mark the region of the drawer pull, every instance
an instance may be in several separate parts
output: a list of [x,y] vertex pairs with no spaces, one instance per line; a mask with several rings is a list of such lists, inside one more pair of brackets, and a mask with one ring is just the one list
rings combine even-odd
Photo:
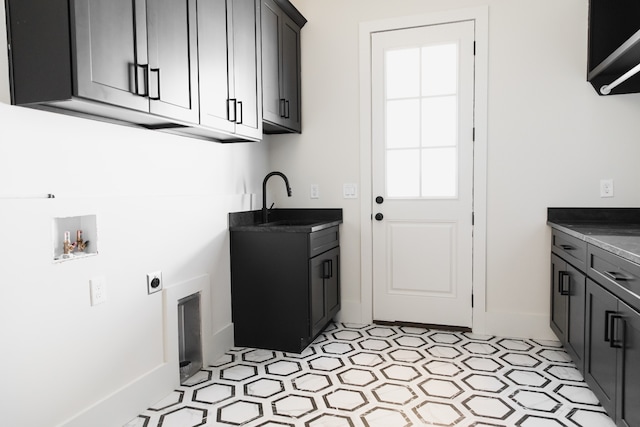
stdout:
[[628,276],[616,271],[604,271],[603,274],[611,279],[615,281],[624,281],[633,280],[633,277]]
[[564,244],[559,245],[559,247],[566,251],[575,250],[576,248],[570,245]]

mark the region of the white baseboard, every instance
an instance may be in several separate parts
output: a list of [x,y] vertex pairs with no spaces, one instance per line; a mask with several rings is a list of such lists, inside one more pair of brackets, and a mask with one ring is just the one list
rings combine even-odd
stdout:
[[205,365],[213,364],[221,357],[232,347],[234,346],[234,336],[233,323],[229,324],[212,335],[210,340],[205,344],[209,346],[207,353],[207,358],[205,361]]
[[549,316],[541,314],[514,313],[492,312],[487,312],[485,315],[485,334],[503,337],[518,338],[524,338],[544,340],[552,340],[557,341],[558,339],[549,327]]
[[179,386],[179,375],[177,369],[171,364],[164,363],[158,367],[93,405],[71,419],[59,425],[59,427],[107,427],[122,426],[133,419],[145,409],[168,395]]

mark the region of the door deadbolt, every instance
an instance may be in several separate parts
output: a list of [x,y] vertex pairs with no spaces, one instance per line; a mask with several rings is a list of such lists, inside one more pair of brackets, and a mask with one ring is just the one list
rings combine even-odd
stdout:
[[377,213],[375,214],[375,218],[377,221],[381,221],[384,217],[382,213]]
[[384,202],[384,198],[381,196],[377,196],[375,200],[376,203],[378,204],[382,204]]

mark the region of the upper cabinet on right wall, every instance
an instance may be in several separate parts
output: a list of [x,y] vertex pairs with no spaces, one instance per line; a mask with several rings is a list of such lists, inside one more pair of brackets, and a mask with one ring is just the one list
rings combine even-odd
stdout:
[[640,2],[636,0],[590,0],[589,17],[588,80],[600,95],[635,93],[640,92]]
[[301,133],[300,29],[308,22],[288,0],[262,0],[261,16],[262,38],[262,90],[263,112],[263,132],[267,134],[288,133]]

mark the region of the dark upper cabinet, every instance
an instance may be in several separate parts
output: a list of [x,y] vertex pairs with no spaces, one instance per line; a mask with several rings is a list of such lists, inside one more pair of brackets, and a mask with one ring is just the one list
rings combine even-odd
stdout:
[[[640,63],[640,3],[636,0],[589,0],[589,24],[588,37],[589,41],[588,56],[588,73],[587,78],[599,95],[603,95],[602,87],[610,84]],[[621,83],[611,91],[611,94],[618,94],[640,92],[640,72]]]
[[6,0],[12,104],[136,125],[174,133],[219,141],[256,141],[262,138],[262,126],[259,0],[47,0]]
[[[198,123],[198,83],[196,17],[196,0],[177,2],[169,0],[74,0],[51,0],[42,11],[43,2],[36,0],[7,0],[12,90],[12,103],[20,105],[42,104],[42,106],[80,112],[154,127],[173,120]],[[121,109],[123,108],[156,115],[138,115]],[[51,76],[44,76],[50,70],[55,70]]]
[[301,132],[301,91],[300,68],[300,30],[307,21],[288,1],[280,0],[262,0],[261,20],[262,24],[262,80],[264,133],[278,133]]
[[196,16],[196,0],[175,1],[169,0],[118,0],[114,1],[94,0],[74,0],[73,5],[76,25],[71,27],[75,43],[76,96],[152,113],[163,117],[198,123],[198,82]]
[[262,136],[260,72],[260,43],[259,20],[260,0],[198,0],[198,28],[200,83],[200,124],[249,138],[258,139]]

